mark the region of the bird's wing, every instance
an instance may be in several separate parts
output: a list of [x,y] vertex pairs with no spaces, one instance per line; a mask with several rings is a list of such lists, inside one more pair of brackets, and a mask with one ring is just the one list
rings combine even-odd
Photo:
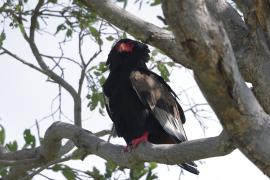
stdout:
[[149,71],[133,71],[130,75],[130,79],[133,87],[142,103],[148,107],[153,115],[164,129],[167,133],[175,137],[181,141],[186,141],[186,136],[185,132],[183,128],[182,122],[185,122],[184,114],[182,109],[176,100],[175,94],[171,89],[161,77]]

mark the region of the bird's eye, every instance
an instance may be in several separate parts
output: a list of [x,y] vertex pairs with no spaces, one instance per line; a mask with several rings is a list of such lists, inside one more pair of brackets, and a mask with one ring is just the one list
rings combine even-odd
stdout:
[[116,47],[117,51],[120,52],[132,52],[134,47],[134,44],[130,42],[121,42],[123,43],[119,43]]

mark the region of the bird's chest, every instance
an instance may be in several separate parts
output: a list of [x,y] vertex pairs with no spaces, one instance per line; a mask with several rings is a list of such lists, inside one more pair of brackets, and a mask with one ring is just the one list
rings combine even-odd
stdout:
[[132,114],[132,111],[134,111],[134,108],[137,107],[141,106],[141,104],[138,98],[136,93],[132,87],[132,85],[128,77],[119,77],[118,80],[117,80],[108,88],[110,92],[108,92],[109,101],[109,105],[111,109],[113,112],[117,112],[119,115],[127,113]]
[[105,95],[111,100],[115,100],[116,98],[119,102],[124,100],[124,99],[129,97],[132,96],[133,89],[129,78],[129,73],[116,73],[114,74],[110,74],[110,75],[104,85],[103,88]]
[[133,128],[137,126],[143,127],[149,115],[148,109],[143,105],[133,88],[128,74],[123,75],[119,74],[118,76],[112,75],[109,77],[103,87],[104,93],[108,97],[109,103],[109,107],[112,113],[112,120],[119,126],[118,130],[122,131],[131,129],[129,127]]

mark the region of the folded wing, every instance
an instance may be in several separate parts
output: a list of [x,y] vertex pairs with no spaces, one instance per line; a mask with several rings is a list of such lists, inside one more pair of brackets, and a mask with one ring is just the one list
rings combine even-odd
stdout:
[[187,140],[186,135],[182,125],[185,121],[185,117],[182,109],[176,100],[176,96],[167,83],[159,76],[149,71],[133,71],[130,75],[130,79],[133,87],[142,103],[150,109],[150,111],[167,133],[179,140],[181,142]]

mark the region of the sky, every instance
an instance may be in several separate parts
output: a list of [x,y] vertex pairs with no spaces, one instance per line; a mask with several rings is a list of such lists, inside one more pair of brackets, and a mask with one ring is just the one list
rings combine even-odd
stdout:
[[[7,135],[7,142],[14,140],[18,141],[21,147],[24,141],[22,134],[25,128],[30,128],[33,133],[38,133],[35,124],[36,119],[39,123],[40,129],[40,134],[43,136],[46,130],[54,120],[53,118],[42,119],[53,111],[57,103],[52,104],[52,100],[57,94],[58,88],[55,84],[48,82],[45,76],[27,67],[7,56],[0,56],[0,82],[2,87],[0,89],[0,124],[5,127]],[[216,180],[239,179],[249,179],[264,180],[268,179],[239,151],[236,150],[230,154],[223,157],[210,158],[201,160],[197,164],[201,174],[197,176],[187,173],[181,176],[181,180]],[[180,94],[180,102],[184,109],[188,109],[186,95],[193,101],[197,103],[205,103],[205,100],[199,90],[192,76],[192,72],[184,68],[173,70],[170,84],[177,93],[182,89],[186,89],[187,94]],[[198,122],[194,117],[191,112],[186,112],[187,121],[185,127],[187,135],[189,139],[196,139],[218,135],[222,129],[218,121],[213,113],[204,122],[207,127],[205,133]],[[103,117],[97,112],[90,112],[86,106],[87,102],[84,98],[83,109],[83,127],[93,132],[111,128],[111,122],[108,116]],[[28,47],[17,31],[13,31],[6,29],[7,39],[4,44],[4,47],[8,48],[18,55],[35,64],[35,60]],[[155,17],[162,14],[160,7],[153,7],[143,6],[140,11],[138,6],[131,3],[127,6],[127,10],[149,22],[162,26],[162,23]],[[180,169],[176,166],[161,165],[154,171],[159,177],[159,179],[170,179],[174,180],[179,179]],[[104,160],[93,156],[89,156],[83,161],[74,161],[68,162],[69,165],[86,169],[94,165],[100,169],[104,169]],[[58,44],[49,39],[45,38],[42,34],[37,34],[38,47],[44,52],[52,54],[58,53]],[[76,87],[79,74],[78,69],[66,63],[65,78]],[[63,90],[62,97],[63,110],[68,117],[72,118],[73,103],[71,97]],[[65,47],[65,52],[72,57],[76,52],[77,42],[75,41]],[[110,45],[106,45],[103,52],[97,61],[102,61],[106,60],[107,55],[110,50]],[[59,179],[64,179],[61,175],[49,172],[47,172],[52,178]],[[112,139],[112,143],[119,144],[125,144],[121,138]],[[90,57],[92,52],[86,51],[91,47],[87,47],[84,51],[85,56]],[[34,179],[39,180],[46,179],[37,175]],[[63,119],[63,121],[73,123],[67,119]],[[86,95],[86,89],[82,92]]]

